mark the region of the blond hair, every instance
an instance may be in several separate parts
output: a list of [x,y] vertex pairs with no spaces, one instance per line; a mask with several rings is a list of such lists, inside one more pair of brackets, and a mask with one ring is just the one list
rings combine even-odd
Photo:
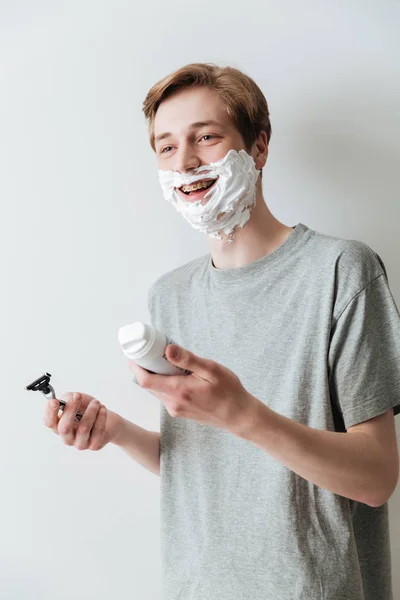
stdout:
[[258,137],[261,131],[265,131],[269,142],[271,135],[271,128],[268,105],[265,97],[261,90],[253,80],[236,68],[230,67],[220,67],[212,63],[193,63],[184,66],[157,82],[148,92],[143,103],[143,111],[148,122],[151,147],[155,150],[154,137],[154,121],[157,110],[162,101],[180,89],[201,86],[211,89],[219,94],[227,113],[233,120],[245,143],[245,147],[249,150]]

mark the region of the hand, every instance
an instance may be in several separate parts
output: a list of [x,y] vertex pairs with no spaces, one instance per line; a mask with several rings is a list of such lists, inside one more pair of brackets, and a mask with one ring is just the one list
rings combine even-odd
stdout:
[[[225,429],[239,436],[250,422],[255,418],[258,400],[245,390],[238,377],[230,370],[217,362],[196,356],[192,352],[170,343],[166,349],[166,357],[172,364],[192,372],[192,375],[165,375],[153,374],[142,368],[133,361],[129,361],[130,368],[135,375],[138,385],[148,390],[161,400],[171,416],[192,419],[200,423]],[[178,356],[173,356],[176,348],[179,352]]]
[[[47,404],[44,415],[44,424],[62,438],[66,445],[73,446],[79,450],[99,450],[112,440],[122,419],[119,415],[110,411],[92,396],[84,393],[75,393],[69,392],[62,395],[61,399],[67,403],[62,412],[58,400],[50,399]],[[75,416],[78,411],[84,414],[79,422],[75,421]]]

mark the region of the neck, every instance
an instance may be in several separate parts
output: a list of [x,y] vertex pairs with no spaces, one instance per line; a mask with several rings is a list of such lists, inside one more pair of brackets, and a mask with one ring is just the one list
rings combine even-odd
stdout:
[[215,267],[219,269],[228,269],[242,267],[272,252],[280,246],[289,236],[293,232],[293,228],[285,225],[275,218],[269,210],[263,197],[261,186],[258,184],[256,205],[252,209],[250,218],[243,228],[238,227],[234,230],[232,243],[227,242],[227,236],[223,233],[219,234],[224,238],[220,240],[209,238],[212,261]]

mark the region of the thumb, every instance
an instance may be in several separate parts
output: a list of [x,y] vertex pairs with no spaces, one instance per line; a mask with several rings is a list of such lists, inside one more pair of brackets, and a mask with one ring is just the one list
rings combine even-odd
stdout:
[[176,366],[188,370],[206,380],[212,380],[211,373],[211,366],[214,362],[197,356],[193,353],[175,344],[169,344],[166,349],[165,354],[167,360]]

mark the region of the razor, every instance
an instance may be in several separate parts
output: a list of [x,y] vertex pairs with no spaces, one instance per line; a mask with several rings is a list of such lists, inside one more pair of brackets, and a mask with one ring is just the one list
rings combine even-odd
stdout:
[[[43,376],[39,377],[30,384],[24,387],[27,391],[40,391],[48,399],[57,399],[60,405],[60,410],[63,411],[67,403],[64,401],[56,398],[56,394],[54,389],[50,382],[51,374],[46,372]],[[80,421],[83,415],[78,411],[75,416],[75,421]]]

